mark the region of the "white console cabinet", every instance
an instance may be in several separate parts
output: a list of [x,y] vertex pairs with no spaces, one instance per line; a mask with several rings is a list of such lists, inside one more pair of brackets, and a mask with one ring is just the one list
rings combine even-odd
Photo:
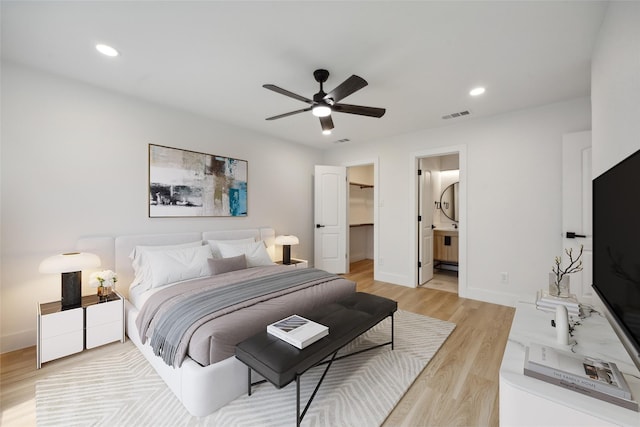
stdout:
[[[551,327],[551,321],[556,315],[536,310],[534,303],[517,303],[516,311],[500,369],[499,395],[500,399],[500,427],[521,426],[623,426],[636,427],[640,426],[640,413],[538,380],[524,375],[525,347],[534,342],[569,351],[570,347],[557,344],[555,328]],[[635,400],[640,399],[640,374],[628,355],[606,319],[595,313],[590,317],[581,321],[582,324],[577,326],[573,338],[578,344],[573,347],[576,353],[599,358],[616,363],[625,376]]]
[[37,368],[40,368],[42,363],[53,360],[118,340],[124,343],[124,300],[118,293],[114,293],[107,298],[99,298],[96,294],[82,297],[81,307],[63,310],[60,301],[38,304],[37,329],[38,334],[37,351]]

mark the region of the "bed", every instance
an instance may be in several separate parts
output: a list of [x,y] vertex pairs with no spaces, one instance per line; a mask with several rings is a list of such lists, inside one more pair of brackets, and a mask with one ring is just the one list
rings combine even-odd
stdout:
[[[275,258],[274,247],[275,231],[271,228],[253,229],[84,238],[78,241],[78,249],[95,253],[101,257],[103,268],[114,268],[118,276],[117,291],[126,298],[126,333],[189,412],[196,416],[206,416],[246,392],[247,368],[233,356],[236,343],[260,330],[270,323],[292,314],[303,315],[317,307],[344,298],[355,291],[355,283],[340,277],[328,278],[318,270],[302,273],[300,268],[278,265],[265,265]],[[248,300],[238,301],[212,316],[200,327],[190,329],[188,344],[181,343],[174,359],[168,360],[166,351],[152,347],[153,340],[138,332],[148,329],[143,325],[155,325],[149,312],[153,301],[163,301],[170,294],[172,303],[177,299],[203,301],[202,295],[206,295],[213,301],[219,301],[219,290],[240,287],[253,291],[256,283],[279,282],[274,278],[281,276],[292,283],[281,289],[259,296],[251,295]],[[140,266],[129,257],[141,248],[159,248],[194,247],[194,242],[202,242],[200,246],[207,246],[208,242],[219,242],[219,249],[212,243],[212,258],[224,258],[221,273],[212,277],[197,277],[185,281],[176,279],[161,252],[146,260],[146,268],[153,266],[158,273],[153,279],[159,282],[149,289],[135,282],[140,280]],[[243,241],[263,242],[267,252],[249,263],[249,254],[245,260],[252,267],[226,271],[230,258],[243,258],[233,252],[238,247],[231,244]],[[304,283],[295,282],[293,276],[300,276],[304,276]],[[205,249],[196,248],[199,254]],[[129,292],[130,283],[134,285]]]

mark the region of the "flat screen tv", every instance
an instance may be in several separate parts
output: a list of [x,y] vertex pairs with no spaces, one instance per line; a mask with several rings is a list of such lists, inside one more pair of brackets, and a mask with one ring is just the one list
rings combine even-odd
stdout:
[[640,370],[640,150],[593,180],[593,287],[603,303],[607,317],[635,364]]

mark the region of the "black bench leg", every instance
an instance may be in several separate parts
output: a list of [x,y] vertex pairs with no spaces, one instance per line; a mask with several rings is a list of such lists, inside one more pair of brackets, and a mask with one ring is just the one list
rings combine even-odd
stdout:
[[300,408],[300,375],[296,375],[296,426],[299,427],[301,423]]
[[332,354],[332,358],[327,362],[327,365],[323,373],[309,399],[304,409],[300,415],[300,380],[301,374],[296,374],[296,421],[297,419],[296,425],[299,427],[302,420],[307,412],[321,385],[326,375],[332,364],[336,359],[338,351]]
[[391,349],[394,350],[394,313],[392,313],[391,316]]

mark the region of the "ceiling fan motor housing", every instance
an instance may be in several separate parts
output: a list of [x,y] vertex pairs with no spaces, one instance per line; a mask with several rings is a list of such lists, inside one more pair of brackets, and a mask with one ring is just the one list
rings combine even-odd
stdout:
[[324,69],[318,69],[314,71],[314,77],[316,81],[322,84],[322,83],[326,82],[329,76],[329,71]]

